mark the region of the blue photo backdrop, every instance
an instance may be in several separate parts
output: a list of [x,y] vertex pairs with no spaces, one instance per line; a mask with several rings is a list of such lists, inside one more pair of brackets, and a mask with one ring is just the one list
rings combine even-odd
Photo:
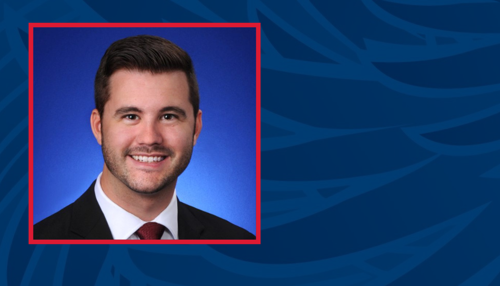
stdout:
[[[368,0],[334,1],[307,0],[293,1],[169,1],[151,0],[138,2],[85,0],[67,1],[58,0],[22,1],[7,0],[1,8],[0,45],[1,112],[4,117],[1,133],[0,211],[2,216],[0,254],[0,282],[12,285],[308,285],[500,285],[500,101],[500,2],[485,0]],[[153,246],[99,245],[28,245],[27,154],[27,42],[28,22],[261,22],[262,29],[262,245],[159,245]]]

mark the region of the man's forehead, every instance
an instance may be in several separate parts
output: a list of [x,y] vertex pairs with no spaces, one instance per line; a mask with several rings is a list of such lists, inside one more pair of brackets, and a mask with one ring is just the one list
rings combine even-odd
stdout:
[[175,82],[185,84],[185,86],[189,88],[189,86],[186,74],[180,70],[176,70],[161,72],[153,72],[148,70],[128,69],[119,69],[112,74],[109,79],[109,87],[111,88],[119,86],[119,84],[123,84],[123,81],[117,85],[117,82],[122,78],[127,78],[128,80],[133,79],[147,78],[154,77],[163,77],[167,76],[168,77],[175,78]]
[[130,100],[135,100],[140,103],[147,98],[157,97],[157,99],[180,101],[189,101],[189,87],[185,73],[181,71],[174,71],[158,73],[153,73],[149,71],[127,70],[119,70],[110,77],[109,84],[109,97],[108,101],[112,100],[116,100],[120,101],[125,99]]
[[110,77],[109,84],[109,97],[104,106],[105,114],[116,117],[118,110],[126,108],[135,108],[136,112],[153,113],[161,113],[167,108],[173,107],[183,111],[185,117],[189,117],[194,116],[192,104],[189,97],[189,86],[187,81],[187,77],[183,71],[173,71],[158,73],[153,73],[149,71],[145,71],[121,69],[117,71]]

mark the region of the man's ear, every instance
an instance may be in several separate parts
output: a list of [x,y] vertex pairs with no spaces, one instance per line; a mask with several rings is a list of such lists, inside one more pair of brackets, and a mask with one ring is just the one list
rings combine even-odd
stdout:
[[193,145],[197,144],[196,143],[202,128],[202,111],[200,110],[198,110],[198,112],[197,116],[195,120],[196,121],[194,135],[193,141]]
[[90,122],[92,131],[98,143],[98,144],[102,145],[102,131],[101,118],[99,113],[97,109],[94,109],[91,114]]

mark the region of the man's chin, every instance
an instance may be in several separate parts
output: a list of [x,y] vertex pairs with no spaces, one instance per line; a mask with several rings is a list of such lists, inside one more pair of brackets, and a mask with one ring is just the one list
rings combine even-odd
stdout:
[[160,186],[158,185],[137,185],[129,184],[128,186],[130,190],[131,190],[136,193],[141,194],[147,195],[151,195],[159,193],[163,190],[166,189],[164,184]]
[[155,189],[151,190],[147,189],[133,189],[131,188],[132,191],[138,194],[145,195],[152,195],[157,194],[161,192],[161,189]]
[[160,193],[169,189],[169,185],[172,183],[168,181],[169,180],[160,182],[152,179],[145,182],[144,181],[140,182],[136,181],[134,185],[134,183],[128,183],[127,185],[129,189],[138,194],[147,195],[152,195]]

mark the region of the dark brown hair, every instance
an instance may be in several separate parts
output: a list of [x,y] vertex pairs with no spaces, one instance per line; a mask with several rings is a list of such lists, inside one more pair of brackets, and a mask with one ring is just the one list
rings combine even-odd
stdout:
[[103,115],[105,103],[109,100],[109,80],[112,74],[121,69],[144,71],[148,71],[155,74],[172,71],[183,71],[186,75],[189,87],[189,100],[193,107],[195,119],[199,109],[199,93],[197,80],[191,58],[185,51],[173,43],[161,37],[146,35],[138,35],[140,36],[129,37],[119,40],[111,44],[102,58],[96,74],[94,87],[95,105],[101,117]]

